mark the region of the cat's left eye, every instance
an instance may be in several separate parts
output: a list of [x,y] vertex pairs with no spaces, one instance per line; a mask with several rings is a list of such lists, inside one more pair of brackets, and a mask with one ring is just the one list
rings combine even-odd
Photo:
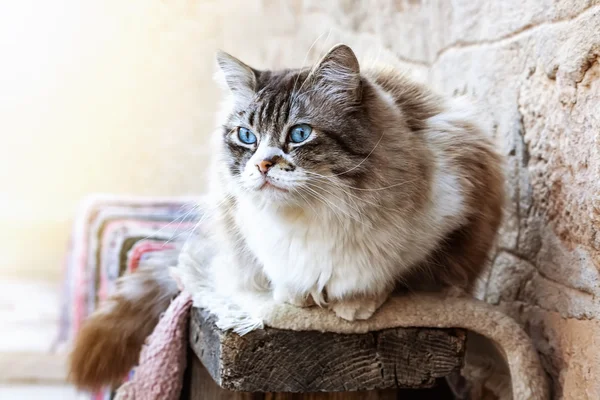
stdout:
[[254,133],[249,130],[249,129],[241,127],[238,127],[238,137],[241,142],[245,144],[252,144],[256,143],[257,139]]
[[312,132],[312,128],[306,124],[301,124],[295,126],[291,129],[289,137],[291,142],[295,143],[299,143],[303,142],[309,138]]

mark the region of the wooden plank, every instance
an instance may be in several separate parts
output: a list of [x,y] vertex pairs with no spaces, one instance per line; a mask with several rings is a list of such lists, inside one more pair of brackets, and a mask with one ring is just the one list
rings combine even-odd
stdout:
[[352,392],[288,393],[237,392],[224,389],[217,385],[201,363],[195,355],[190,359],[189,367],[186,374],[186,382],[181,400],[203,400],[207,399],[216,400],[445,400],[443,399],[454,400],[455,398],[443,379],[439,380],[438,385],[430,389],[392,389]]
[[217,400],[262,400],[262,394],[255,395],[247,392],[236,392],[224,389],[218,386],[196,356],[192,356],[188,363],[188,376],[186,380],[187,384],[185,384],[182,396],[182,400],[202,400],[206,399]]
[[213,319],[201,310],[193,310],[190,327],[190,343],[193,350],[216,383],[224,389],[249,392],[349,392],[396,388],[425,388],[433,386],[437,380],[457,371],[462,367],[465,345],[465,336],[463,331],[451,329],[396,328],[362,334],[347,335],[309,331],[299,332],[268,328],[256,331],[244,336],[222,331],[215,326]]

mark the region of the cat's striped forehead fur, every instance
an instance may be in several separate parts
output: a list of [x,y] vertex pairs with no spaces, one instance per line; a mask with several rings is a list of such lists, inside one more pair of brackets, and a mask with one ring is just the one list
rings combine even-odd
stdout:
[[[292,156],[297,163],[307,168],[313,168],[322,173],[339,173],[351,167],[351,163],[358,163],[368,155],[368,145],[373,145],[364,110],[355,106],[355,99],[348,97],[345,103],[327,101],[324,93],[319,92],[307,78],[309,70],[293,70],[289,71],[260,73],[257,83],[257,91],[249,103],[244,103],[241,109],[232,115],[224,128],[225,138],[230,146],[231,155],[242,162],[252,150],[237,146],[228,133],[240,126],[247,127],[259,137],[259,145],[266,140],[270,146],[282,148],[283,152]],[[315,138],[300,146],[291,146],[289,139],[289,132],[292,127],[302,123],[310,125],[315,133]]]

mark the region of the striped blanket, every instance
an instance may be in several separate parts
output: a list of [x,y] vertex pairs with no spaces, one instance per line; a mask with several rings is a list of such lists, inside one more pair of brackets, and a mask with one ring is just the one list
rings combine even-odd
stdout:
[[[134,271],[141,262],[148,261],[172,260],[198,221],[198,198],[151,198],[96,195],[88,198],[82,203],[75,220],[66,263],[60,332],[60,341],[65,344],[73,340],[83,321],[113,289],[117,278],[127,272]],[[109,389],[91,395],[91,399],[98,400],[112,399],[114,395]]]

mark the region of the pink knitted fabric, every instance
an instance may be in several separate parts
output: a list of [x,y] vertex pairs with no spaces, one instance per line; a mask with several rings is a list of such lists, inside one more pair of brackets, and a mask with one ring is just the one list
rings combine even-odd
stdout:
[[186,362],[187,342],[187,329],[192,301],[191,296],[184,292],[173,300],[153,332],[148,338],[140,356],[140,362],[134,373],[132,380],[121,386],[117,392],[116,400],[178,400],[181,393]]

